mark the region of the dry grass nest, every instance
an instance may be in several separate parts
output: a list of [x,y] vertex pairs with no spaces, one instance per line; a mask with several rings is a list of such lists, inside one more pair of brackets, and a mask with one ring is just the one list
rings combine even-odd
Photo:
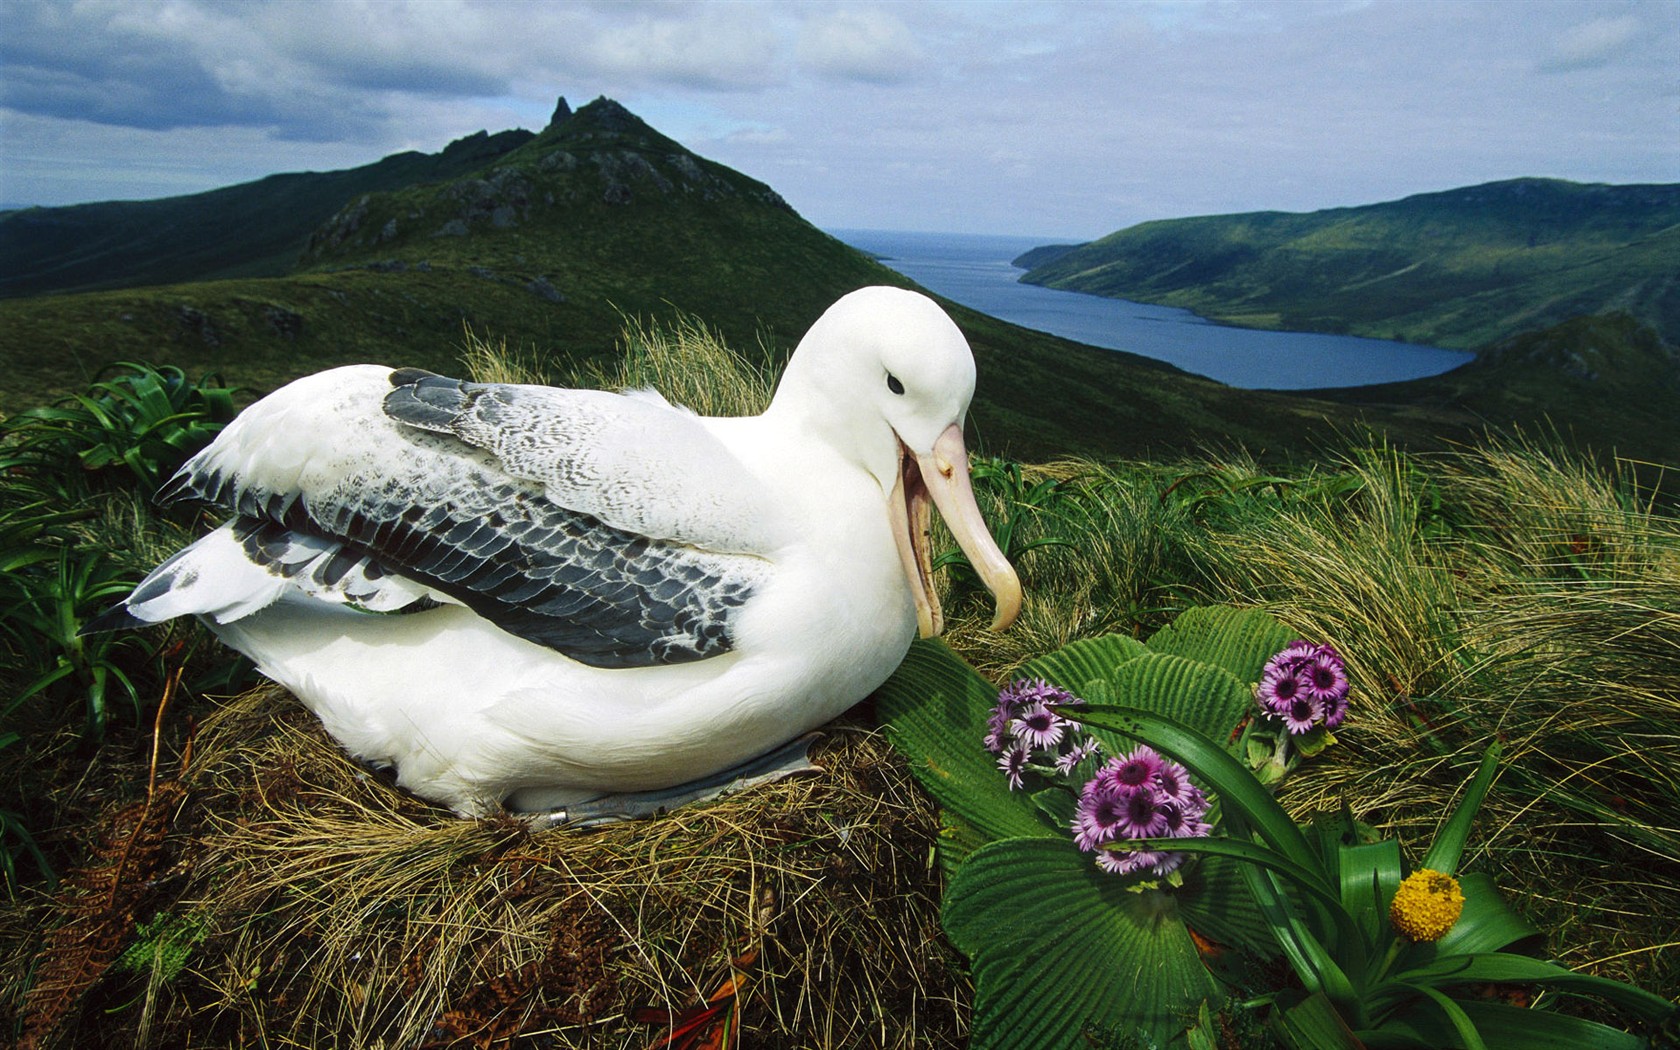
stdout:
[[878,731],[844,723],[829,728],[813,756],[824,769],[654,819],[591,830],[533,830],[515,818],[462,821],[387,786],[344,755],[306,711],[275,687],[261,687],[231,701],[200,726],[178,778],[161,777],[148,798],[111,812],[92,830],[89,862],[51,894],[9,910],[0,933],[0,960],[15,975],[36,967],[28,994],[9,990],[4,1004],[32,1046],[647,1047],[706,1003],[734,1007],[747,1046],[961,1046],[969,991],[938,926],[937,815]]

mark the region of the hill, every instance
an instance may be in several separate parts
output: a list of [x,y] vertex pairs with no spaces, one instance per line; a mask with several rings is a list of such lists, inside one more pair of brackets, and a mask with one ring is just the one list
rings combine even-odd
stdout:
[[1305,213],[1265,212],[1146,222],[1036,263],[1021,280],[1063,289],[1183,307],[1224,323],[1255,327],[1340,332],[1474,350],[1527,331],[1548,328],[1574,317],[1613,312],[1628,314],[1671,344],[1680,344],[1680,185],[1585,185],[1549,179],[1519,179],[1405,198],[1394,202]]
[[1316,392],[1318,396],[1378,416],[1416,411],[1466,428],[1523,429],[1531,433],[1556,431],[1576,446],[1666,464],[1680,463],[1680,352],[1627,313],[1575,318],[1551,327],[1523,333],[1487,347],[1477,359],[1444,375],[1410,382]]
[[49,208],[31,208],[0,213],[0,298],[236,277],[277,276],[292,271],[312,232],[354,196],[456,177],[485,165],[532,138],[531,132],[518,130],[492,136],[484,131],[455,141],[438,154],[399,153],[362,168],[323,173],[287,173],[204,193],[147,201],[115,201]]
[[[742,351],[778,362],[826,306],[856,286],[913,282],[804,222],[769,186],[691,153],[609,99],[598,99],[572,113],[564,101],[541,134],[507,133],[470,140],[506,144],[465,173],[349,195],[307,236],[286,225],[298,262],[284,275],[194,281],[0,300],[0,410],[16,411],[81,389],[102,366],[125,359],[167,362],[261,390],[334,364],[371,360],[456,372],[465,327],[548,361],[558,374],[613,353],[626,318],[698,317]],[[1347,407],[1281,394],[1238,391],[1143,358],[1088,347],[1018,328],[947,303],[974,346],[982,376],[973,414],[984,449],[1033,458],[1076,452],[1137,455],[1240,443],[1256,450],[1294,448],[1348,424]],[[210,194],[175,199],[176,221],[213,225],[227,198]],[[140,223],[135,241],[159,244],[165,233]],[[371,174],[359,169],[342,175],[346,185]],[[1407,424],[1422,439],[1429,428]]]

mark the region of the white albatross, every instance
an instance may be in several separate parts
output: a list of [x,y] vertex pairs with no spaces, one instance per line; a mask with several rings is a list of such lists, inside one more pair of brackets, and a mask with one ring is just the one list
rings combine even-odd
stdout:
[[603,793],[649,792],[716,775],[786,743],[864,698],[894,671],[915,635],[941,631],[926,538],[929,497],[998,602],[994,628],[1005,628],[1020,608],[1020,581],[986,529],[971,493],[962,427],[976,381],[972,352],[956,325],[926,296],[877,286],[845,295],[817,320],[791,356],[770,406],[760,417],[700,417],[651,395],[456,381],[414,369],[349,365],[300,379],[251,405],[177,474],[163,496],[207,500],[231,511],[231,520],[166,561],[89,631],[195,616],[301,699],[351,754],[396,771],[399,785],[465,815],[560,808]]

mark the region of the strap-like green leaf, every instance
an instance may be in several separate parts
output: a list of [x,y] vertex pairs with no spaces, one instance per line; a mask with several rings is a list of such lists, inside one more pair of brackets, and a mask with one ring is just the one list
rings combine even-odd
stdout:
[[1365,1050],[1365,1045],[1355,1036],[1337,1010],[1323,994],[1319,993],[1309,996],[1277,1013],[1274,1018],[1274,1026],[1283,1032],[1288,1045],[1313,1050]]
[[1422,862],[1421,867],[1453,875],[1457,868],[1474,819],[1492,782],[1502,747],[1496,740],[1488,749],[1457,807],[1441,827]]
[[1010,839],[986,845],[968,857],[947,891],[942,919],[952,942],[972,959],[976,990],[971,1047],[1050,1050],[1088,1048],[1084,1030],[1127,1036],[1140,1028],[1158,1043],[1178,1037],[1202,1000],[1220,995],[1220,987],[1205,968],[1169,893],[1127,891],[1127,880],[1104,873],[1066,839]]
[[[1476,1027],[1487,1050],[1646,1050],[1651,1044],[1644,1038],[1613,1029],[1603,1024],[1550,1011],[1516,1007],[1492,1001],[1468,1000],[1457,1003],[1461,1011]],[[1453,1026],[1444,1018],[1421,1011],[1410,1011],[1385,1023],[1380,1030],[1357,1033],[1371,1050],[1386,1047],[1443,1047],[1452,1045]]]
[[1189,608],[1149,640],[1148,647],[1152,652],[1169,653],[1217,665],[1230,672],[1239,682],[1250,684],[1258,681],[1266,662],[1298,635],[1271,615],[1260,610],[1217,606]]
[[1437,954],[1441,956],[1505,951],[1539,936],[1539,931],[1507,906],[1491,875],[1478,872],[1460,876],[1459,881],[1465,901],[1459,920],[1435,946]]
[[1393,975],[1393,982],[1373,990],[1372,999],[1393,1001],[1404,997],[1395,984],[1417,985],[1426,983],[1437,986],[1452,984],[1538,984],[1580,994],[1595,995],[1642,1018],[1660,1020],[1674,1016],[1678,1007],[1662,997],[1629,984],[1572,971],[1551,962],[1508,953],[1483,953],[1445,957]]

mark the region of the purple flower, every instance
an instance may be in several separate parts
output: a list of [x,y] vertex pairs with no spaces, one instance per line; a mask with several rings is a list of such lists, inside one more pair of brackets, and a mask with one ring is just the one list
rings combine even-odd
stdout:
[[1111,759],[1098,774],[1098,778],[1104,778],[1118,788],[1141,789],[1153,784],[1156,776],[1163,767],[1164,762],[1160,755],[1149,747],[1141,745],[1122,758]]
[[1020,790],[1023,786],[1022,776],[1026,769],[1031,754],[1025,746],[1017,745],[1004,752],[998,759],[997,766],[1006,774],[1011,790]]
[[1275,666],[1279,660],[1275,656],[1263,672],[1257,691],[1257,700],[1270,713],[1281,716],[1285,714],[1304,691],[1304,684],[1298,673],[1299,663]]
[[1266,713],[1283,721],[1289,733],[1299,735],[1321,723],[1332,729],[1340,725],[1346,716],[1349,685],[1345,665],[1333,646],[1312,644],[1302,640],[1291,642],[1267,662],[1256,690],[1256,699]]
[[1166,817],[1166,828],[1164,834],[1171,837],[1180,838],[1205,837],[1211,831],[1211,827],[1201,819],[1205,814],[1205,807],[1169,805],[1163,807]]
[[1098,778],[1092,778],[1084,787],[1072,824],[1076,843],[1082,851],[1100,850],[1102,844],[1117,838],[1126,820],[1126,800],[1124,792]]
[[1162,801],[1179,806],[1188,806],[1191,802],[1191,793],[1194,789],[1189,779],[1188,771],[1177,762],[1164,761],[1154,777],[1154,785]]
[[1022,711],[1010,724],[1010,730],[1014,737],[1034,749],[1048,749],[1057,747],[1061,742],[1069,722],[1052,712],[1044,702],[1038,702]]
[[1288,732],[1292,735],[1299,735],[1308,732],[1324,718],[1324,706],[1317,700],[1302,695],[1297,697],[1286,711],[1280,714]]
[[1000,690],[994,707],[988,718],[985,746],[995,754],[1002,754],[1017,743],[1018,736],[1015,724],[1029,709],[1044,708],[1051,704],[1078,704],[1083,702],[1077,697],[1040,679],[1021,679],[1010,683]]
[[1062,753],[1056,760],[1055,767],[1058,773],[1065,775],[1069,774],[1082,762],[1101,753],[1101,746],[1095,737],[1087,737],[1081,742],[1077,742],[1068,750]]
[[1124,801],[1122,835],[1129,838],[1143,838],[1160,836],[1165,833],[1167,826],[1166,805],[1153,787],[1124,789]]

